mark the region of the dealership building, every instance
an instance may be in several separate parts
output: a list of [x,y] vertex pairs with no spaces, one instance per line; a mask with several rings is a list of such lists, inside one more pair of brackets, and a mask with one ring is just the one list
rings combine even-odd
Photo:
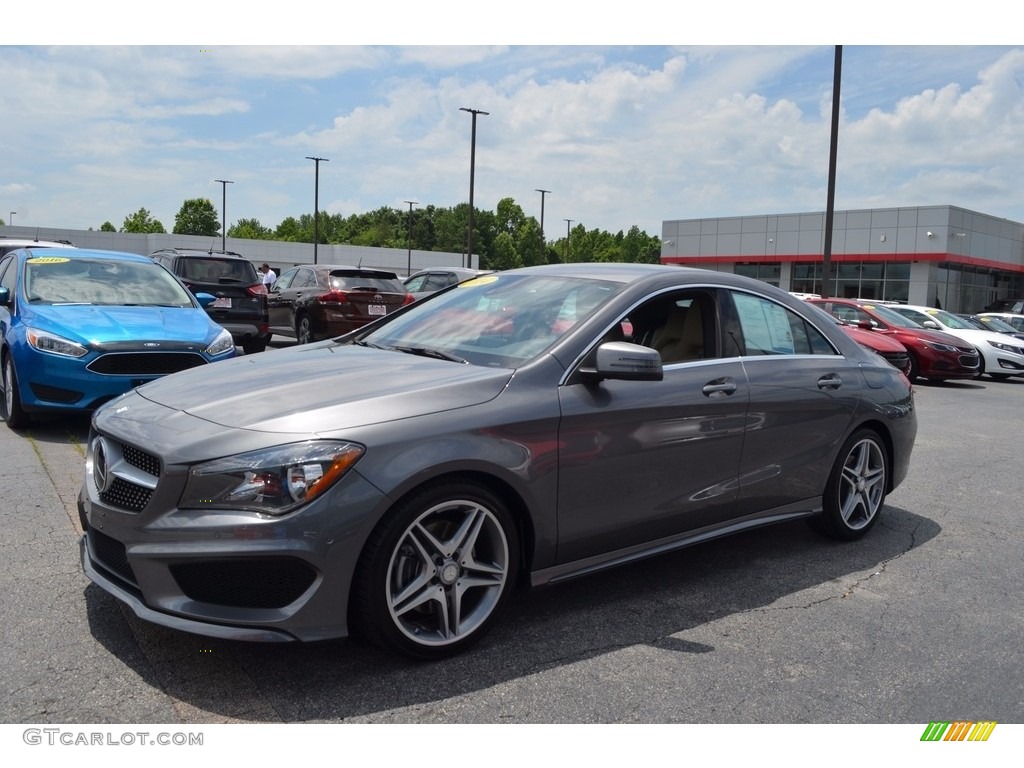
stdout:
[[[1024,298],[1024,224],[950,205],[835,211],[833,219],[831,296],[895,301],[940,307],[956,312],[977,312],[998,298]],[[822,258],[825,240],[825,212],[713,218],[663,221],[661,263],[700,267],[750,276],[790,291],[822,294]]]

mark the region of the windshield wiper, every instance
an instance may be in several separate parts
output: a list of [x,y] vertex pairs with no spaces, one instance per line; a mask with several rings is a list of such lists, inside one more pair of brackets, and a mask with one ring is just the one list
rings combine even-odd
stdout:
[[355,345],[370,348],[385,350],[389,350],[392,348],[383,346],[363,340],[358,340],[351,342]]
[[468,364],[467,360],[458,357],[437,349],[422,347],[394,346],[392,349],[410,354],[464,364]]

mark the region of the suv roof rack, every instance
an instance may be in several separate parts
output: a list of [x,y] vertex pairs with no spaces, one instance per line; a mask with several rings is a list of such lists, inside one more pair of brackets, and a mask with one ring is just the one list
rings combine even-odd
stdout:
[[245,258],[242,254],[231,251],[217,249],[187,248],[179,248],[169,247],[159,249],[152,253],[166,253],[171,252],[179,255],[198,254],[206,255],[210,256],[217,255]]

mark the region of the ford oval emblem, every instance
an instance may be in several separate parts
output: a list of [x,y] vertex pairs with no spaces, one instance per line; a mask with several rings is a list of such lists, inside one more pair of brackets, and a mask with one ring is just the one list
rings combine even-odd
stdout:
[[156,342],[144,342],[143,346],[151,348],[160,346],[160,343]]

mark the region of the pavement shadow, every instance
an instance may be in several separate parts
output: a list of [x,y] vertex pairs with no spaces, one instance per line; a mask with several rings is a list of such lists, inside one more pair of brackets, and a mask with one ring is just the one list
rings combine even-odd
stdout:
[[516,592],[502,620],[478,647],[458,657],[433,663],[413,663],[354,640],[298,645],[261,645],[201,638],[139,621],[125,608],[111,610],[113,599],[92,585],[84,591],[93,636],[149,682],[159,685],[167,694],[223,719],[268,722],[340,721],[447,699],[640,643],[683,653],[714,653],[715,648],[673,637],[681,632],[730,615],[758,609],[806,589],[836,581],[836,598],[840,597],[850,575],[871,571],[932,540],[941,530],[937,522],[888,504],[877,527],[859,542],[844,544],[822,539],[800,521],[767,527],[695,546],[544,589]]

